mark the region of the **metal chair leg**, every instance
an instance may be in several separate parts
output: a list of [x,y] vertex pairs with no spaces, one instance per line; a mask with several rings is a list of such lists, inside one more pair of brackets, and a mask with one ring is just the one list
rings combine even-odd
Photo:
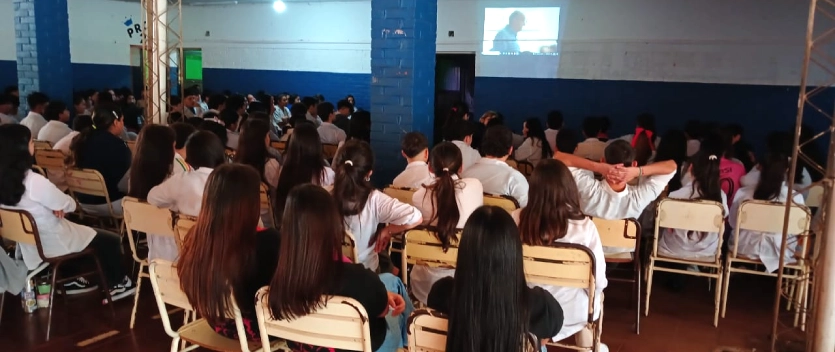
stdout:
[[5,293],[0,293],[0,322],[2,322],[2,318],[4,305],[5,299]]
[[51,331],[51,327],[52,313],[54,305],[54,295],[57,289],[56,283],[58,272],[61,262],[58,262],[53,266],[51,276],[52,276],[51,281],[51,287],[49,299],[48,318],[46,336],[46,341],[49,341]]
[[110,308],[112,317],[115,325],[116,319],[116,315],[112,297],[110,293],[110,287],[106,277],[103,271],[98,258],[96,255],[92,255],[96,266],[96,270],[98,274],[101,283],[99,288],[103,290],[105,297],[106,302]]
[[136,316],[141,288],[142,279],[145,267],[144,263],[140,263],[139,268],[139,272],[137,276],[136,285],[136,291],[134,295],[134,302],[133,309],[131,315],[130,326],[129,324],[130,329],[133,329],[135,324]]

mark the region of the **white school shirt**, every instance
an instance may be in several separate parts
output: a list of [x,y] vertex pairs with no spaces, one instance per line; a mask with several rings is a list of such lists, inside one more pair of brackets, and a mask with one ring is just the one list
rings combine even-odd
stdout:
[[[455,228],[462,229],[470,215],[478,208],[483,205],[483,189],[481,184],[477,179],[471,178],[460,179],[457,175],[452,176],[456,183],[455,196],[460,218]],[[439,280],[448,276],[454,276],[455,269],[439,268],[433,268],[423,265],[415,265],[410,276],[410,286],[414,295],[420,302],[427,303],[431,287]],[[435,201],[430,196],[426,188],[422,187],[413,195],[412,204],[420,210],[425,224],[436,226],[437,222],[429,223],[435,214]]]
[[53,150],[60,150],[66,154],[70,154],[70,146],[74,137],[81,133],[77,131],[72,131],[57,142],[53,144]]
[[465,143],[466,142],[456,140],[451,142],[454,144],[460,149],[462,156],[462,166],[464,171],[471,167],[481,158],[481,154],[475,149]]
[[542,158],[542,142],[537,138],[526,138],[522,144],[515,152],[514,159],[518,161],[526,161],[536,166]]
[[[163,208],[167,208],[174,212],[192,216],[198,216],[201,209],[204,190],[208,177],[214,169],[203,167],[196,170],[192,170],[172,176],[150,190],[147,197],[148,203]],[[149,260],[156,259],[163,259],[171,261],[176,261],[178,257],[178,248],[174,238],[159,236],[148,236],[149,248]]]
[[226,148],[232,149],[233,150],[237,150],[239,143],[239,134],[236,132],[227,129],[227,139]]
[[544,131],[546,139],[552,151],[552,152],[557,150],[556,147],[556,140],[559,130],[549,128]]
[[597,138],[587,138],[586,140],[578,144],[576,149],[574,155],[597,162],[602,160],[607,143],[601,141]]
[[518,171],[510,166],[504,161],[497,159],[481,158],[469,169],[465,168],[463,172],[462,176],[466,178],[476,178],[481,182],[485,193],[500,195],[509,195],[516,199],[520,207],[526,206],[528,201],[528,190],[529,186],[525,177]]
[[[750,171],[740,178],[740,187],[755,187],[759,182],[761,175],[761,171],[757,167],[753,167]],[[794,183],[794,188],[795,192],[810,186],[813,182],[811,176],[806,168],[802,166],[801,175],[801,183]],[[808,191],[802,193],[804,197],[808,197]]]
[[569,167],[577,185],[580,196],[580,200],[583,213],[590,216],[610,220],[615,220],[633,218],[637,219],[646,207],[661,194],[669,182],[675,175],[675,170],[670,174],[649,176],[642,179],[640,183],[634,186],[627,184],[625,190],[616,193],[605,180],[595,180],[593,172],[573,167]]
[[691,139],[687,141],[686,148],[686,155],[687,157],[691,157],[697,153],[700,149],[701,143],[698,139]]
[[422,161],[413,161],[408,164],[403,172],[393,179],[392,186],[395,187],[401,188],[420,189],[425,184],[431,183],[435,177],[429,170],[427,163]]
[[29,128],[33,137],[37,137],[40,131],[47,123],[44,117],[40,114],[30,111],[28,115],[24,119],[20,121],[20,124],[25,126]]
[[172,166],[172,176],[179,174],[184,173],[191,170],[191,167],[179,153],[175,152],[174,154],[174,158]]
[[379,263],[374,244],[369,245],[369,241],[376,234],[378,224],[383,223],[398,225],[414,224],[421,219],[421,212],[412,205],[404,203],[377,190],[372,190],[360,214],[344,217],[346,228],[354,237],[358,256],[357,261],[372,271],[377,270]]
[[[782,233],[769,233],[747,230],[740,230],[737,248],[738,255],[745,258],[757,260],[761,260],[766,268],[767,272],[773,272],[779,268],[779,259],[782,237]],[[737,217],[737,211],[744,201],[753,199],[756,186],[750,187],[743,187],[735,195],[729,218],[729,223],[732,229],[736,227]],[[786,263],[795,263],[794,255],[797,245],[797,233],[790,233],[788,237],[786,252],[785,253]],[[784,181],[779,195],[770,201],[780,202],[784,204],[788,198],[788,186]],[[795,194],[792,200],[799,205],[805,205],[803,194]],[[732,234],[729,242],[730,250],[732,250],[734,243],[734,237]]]
[[14,117],[1,113],[0,114],[0,125],[5,124],[17,124],[18,122]]
[[316,126],[317,128],[322,125],[323,122],[319,116],[315,116],[307,112],[306,115],[306,119],[309,121],[313,122]]
[[[578,244],[589,248],[594,256],[595,266],[595,292],[594,316],[596,320],[600,316],[602,291],[607,287],[608,283],[606,276],[606,266],[605,257],[599,233],[592,220],[585,218],[581,220],[569,220],[566,235],[562,238],[557,240],[558,243],[569,243]],[[588,303],[589,297],[586,289],[555,286],[529,283],[529,287],[538,286],[552,294],[562,307],[564,316],[563,326],[557,335],[553,337],[552,341],[556,342],[573,335],[583,329],[587,323],[588,317]],[[522,209],[518,209],[511,214],[518,226]]]
[[341,129],[335,125],[329,122],[324,122],[316,129],[320,137],[320,141],[324,144],[328,144],[337,145],[340,143],[345,141],[347,137],[346,133]]
[[[667,256],[692,259],[696,257],[713,257],[719,244],[721,233],[695,232],[679,229],[660,228],[660,237],[658,240],[658,250],[660,254]],[[687,183],[680,189],[670,193],[667,197],[677,199],[693,199],[698,197],[692,183]],[[728,214],[727,197],[724,191],[721,191],[722,204],[726,217]]]
[[[44,177],[28,170],[23,181],[25,190],[18,204],[14,206],[0,205],[0,208],[25,210],[31,214],[38,229],[45,257],[55,257],[77,252],[86,248],[96,235],[96,231],[89,227],[73,223],[66,219],[57,217],[53,213],[53,211],[62,211],[67,214],[76,210],[76,203],[73,198],[64,193]],[[35,245],[19,243],[17,247],[21,254],[28,269],[35,269],[42,261]]]

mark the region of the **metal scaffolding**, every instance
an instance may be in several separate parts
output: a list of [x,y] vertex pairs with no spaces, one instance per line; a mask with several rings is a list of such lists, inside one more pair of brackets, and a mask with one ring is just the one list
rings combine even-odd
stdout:
[[[176,82],[182,82],[183,69],[181,70],[183,57],[182,5],[181,0],[141,0],[142,10],[142,17],[145,28],[143,35],[143,61],[145,113],[146,123],[166,123],[163,118],[166,114],[170,92],[169,87],[171,68],[176,68],[177,75]],[[181,89],[183,85],[177,84]]]
[[[795,286],[783,281],[783,264],[785,252],[781,250],[771,338],[771,351],[783,350],[788,345],[779,339],[788,336],[803,336],[793,327],[781,321],[781,298],[787,298],[792,306],[800,310],[800,327],[802,331],[808,321],[809,327],[806,331],[806,352],[830,352],[835,350],[835,265],[835,243],[829,243],[835,233],[835,219],[829,214],[835,207],[835,195],[832,191],[835,178],[835,111],[835,104],[832,100],[832,87],[835,82],[835,2],[831,0],[810,0],[805,45],[805,53],[802,69],[791,166],[789,175],[795,175],[799,161],[825,175],[819,183],[824,187],[823,201],[813,225],[814,238],[814,253],[811,259],[811,273],[797,282]],[[816,160],[802,150],[804,146],[824,140],[829,137],[829,150],[825,160]],[[782,248],[786,248],[789,214],[792,202],[787,201],[782,240]],[[824,127],[823,121],[828,128],[820,127],[818,132],[801,134],[801,128],[812,128],[816,125]],[[788,182],[789,194],[795,191],[793,182]],[[794,325],[799,323],[795,314]]]

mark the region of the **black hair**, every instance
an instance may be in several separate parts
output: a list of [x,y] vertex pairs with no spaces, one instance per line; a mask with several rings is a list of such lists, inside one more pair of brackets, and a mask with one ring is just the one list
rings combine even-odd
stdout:
[[211,132],[217,136],[221,141],[224,146],[228,143],[228,139],[227,130],[224,126],[216,122],[208,120],[203,120],[200,129]]
[[91,115],[80,115],[76,116],[73,122],[73,130],[80,132],[88,128],[92,128],[93,122]]
[[349,110],[353,111],[353,104],[352,104],[346,99],[342,99],[344,100],[339,100],[337,103],[337,110],[340,110],[344,108],[348,108]]
[[475,128],[471,122],[459,119],[448,120],[443,129],[444,131],[444,139],[451,142],[454,141],[463,141],[466,137],[471,136],[475,133]]
[[123,111],[123,115],[125,126],[128,130],[139,131],[141,127],[142,113],[142,109],[134,104],[129,104],[124,107]]
[[313,97],[306,97],[302,98],[302,104],[304,104],[307,109],[311,109],[310,108],[315,106],[319,103],[318,99],[317,99]]
[[702,123],[698,120],[688,120],[685,125],[684,131],[689,139],[693,139],[700,140],[702,137],[703,131],[703,127]]
[[668,186],[670,192],[678,190],[682,187],[681,178],[681,166],[687,159],[687,140],[684,132],[680,130],[669,130],[663,137],[660,142],[656,153],[655,162],[672,160],[678,165],[675,176],[669,181]]
[[83,151],[91,135],[98,132],[103,133],[109,133],[108,130],[116,121],[122,119],[120,113],[113,104],[98,104],[92,116],[93,124],[89,129],[82,130],[72,141],[70,147],[70,152],[66,159],[66,164],[71,166],[84,164],[82,151]]
[[238,129],[238,125],[240,117],[237,113],[235,109],[228,108],[223,110],[220,115],[220,118],[223,122],[227,130],[235,131]]
[[171,95],[168,101],[168,102],[170,109],[177,105],[181,104],[183,101],[183,99],[179,96]]
[[29,143],[32,138],[31,131],[25,126],[17,124],[0,125],[0,187],[3,191],[0,194],[0,204],[8,206],[16,206],[20,201],[25,191],[24,179],[31,168],[33,164],[33,158],[29,150]]
[[429,197],[433,208],[432,217],[429,222],[437,228],[436,235],[442,244],[444,251],[448,250],[449,246],[458,240],[457,235],[457,225],[461,216],[456,197],[456,189],[463,187],[460,181],[456,181],[453,177],[458,175],[463,163],[461,151],[457,146],[450,142],[442,142],[432,149],[430,160],[430,165],[436,177],[432,184],[423,186],[428,190],[423,197]]
[[582,130],[586,138],[596,138],[598,134],[601,130],[600,125],[600,120],[596,117],[590,116],[583,119],[582,125]]
[[233,95],[226,98],[224,112],[229,111],[234,112],[236,115],[238,111],[246,106],[246,98],[241,95]]
[[497,126],[492,126],[487,129],[482,140],[480,150],[482,155],[486,157],[491,157],[500,158],[506,156],[511,152],[513,135],[511,131],[506,127],[502,125],[495,125]]
[[79,92],[77,92],[73,94],[73,100],[72,102],[73,106],[77,105],[83,102],[87,103],[86,102],[86,97],[83,93]]
[[201,93],[199,88],[197,88],[199,87],[195,85],[185,89],[184,92],[183,96],[185,97],[194,96],[199,96]]
[[704,199],[722,203],[722,180],[720,180],[720,162],[722,158],[722,137],[714,132],[707,134],[701,144],[699,152],[692,157],[691,167],[690,171],[693,177],[692,191],[696,199]]
[[157,124],[148,126],[139,133],[136,145],[136,151],[129,170],[128,189],[128,196],[140,199],[146,199],[149,192],[152,188],[160,184],[171,174],[172,164],[175,159],[173,146],[176,138],[174,130],[167,126]]
[[214,110],[220,110],[220,106],[225,104],[227,98],[225,95],[221,94],[214,94],[216,95],[212,95],[209,99],[208,105],[209,109]]
[[191,124],[179,122],[169,125],[175,133],[176,139],[174,148],[179,150],[184,148],[187,140],[191,135],[197,131],[197,128]]
[[371,139],[371,124],[372,124],[370,112],[364,110],[360,110],[353,114],[350,121],[348,138],[362,140],[370,143]]
[[526,139],[532,139],[532,142],[534,145],[538,143],[541,149],[541,157],[544,159],[552,158],[553,152],[545,136],[544,130],[542,127],[541,121],[537,118],[529,118],[524,122],[528,130]]
[[332,103],[326,102],[322,102],[317,105],[317,114],[323,121],[327,122],[329,118],[330,115],[334,113],[334,107]]
[[251,114],[256,113],[266,113],[270,110],[268,104],[261,101],[256,101],[251,103],[250,103],[247,111]]
[[572,154],[575,152],[579,142],[578,134],[574,130],[567,128],[561,128],[559,132],[556,137],[556,145],[557,151],[568,154]]
[[346,142],[336,156],[333,163],[335,174],[334,186],[332,193],[340,210],[340,214],[344,217],[361,214],[374,187],[367,178],[368,174],[373,170],[374,162],[374,154],[369,144],[362,140],[353,139]]
[[265,140],[270,131],[270,124],[264,120],[256,119],[250,119],[244,124],[235,155],[234,162],[249,165],[256,169],[259,173],[263,181],[267,181],[265,175],[265,167],[268,161],[269,155],[267,146]]
[[449,115],[448,116],[447,121],[464,120],[470,113],[469,107],[466,103],[458,101],[453,104],[449,111]]
[[627,167],[631,167],[633,162],[635,159],[635,151],[630,144],[631,143],[619,139],[608,144],[604,150],[604,158],[606,163],[612,165],[618,165],[620,164]]
[[547,125],[549,129],[559,130],[563,127],[564,121],[563,114],[557,110],[553,110],[548,113],[547,118]]
[[15,101],[16,101],[20,102],[18,98],[12,95],[8,94],[4,94],[0,95],[0,105],[3,105],[10,104],[14,105]]
[[209,131],[197,131],[189,136],[185,144],[186,154],[186,162],[196,170],[203,167],[213,169],[224,163],[226,159],[225,154],[225,144],[213,133]]
[[405,134],[401,141],[401,151],[405,154],[407,158],[413,158],[428,148],[429,144],[428,140],[425,135],[419,132],[410,132]]
[[305,123],[299,123],[295,126],[284,154],[284,160],[274,195],[272,199],[275,219],[274,224],[280,224],[286,200],[292,188],[300,184],[311,183],[322,185],[326,171],[322,144],[315,126],[311,123],[305,120]]
[[67,110],[67,105],[60,101],[50,101],[47,106],[44,112],[43,117],[48,121],[60,121],[60,116],[63,112]]
[[39,92],[34,92],[29,94],[27,98],[27,102],[30,110],[34,109],[40,106],[48,104],[50,100],[46,94]]

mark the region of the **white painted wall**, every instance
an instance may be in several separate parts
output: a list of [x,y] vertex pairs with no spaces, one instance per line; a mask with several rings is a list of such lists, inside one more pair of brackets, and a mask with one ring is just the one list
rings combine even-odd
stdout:
[[68,0],[71,61],[76,63],[122,65],[130,65],[130,45],[141,45],[141,35],[136,33],[129,37],[124,22],[131,18],[134,24],[141,22],[141,6],[139,2],[131,2],[107,0]]
[[14,9],[12,0],[0,0],[0,21],[0,60],[7,60],[12,61],[16,60],[15,32],[14,31]]

